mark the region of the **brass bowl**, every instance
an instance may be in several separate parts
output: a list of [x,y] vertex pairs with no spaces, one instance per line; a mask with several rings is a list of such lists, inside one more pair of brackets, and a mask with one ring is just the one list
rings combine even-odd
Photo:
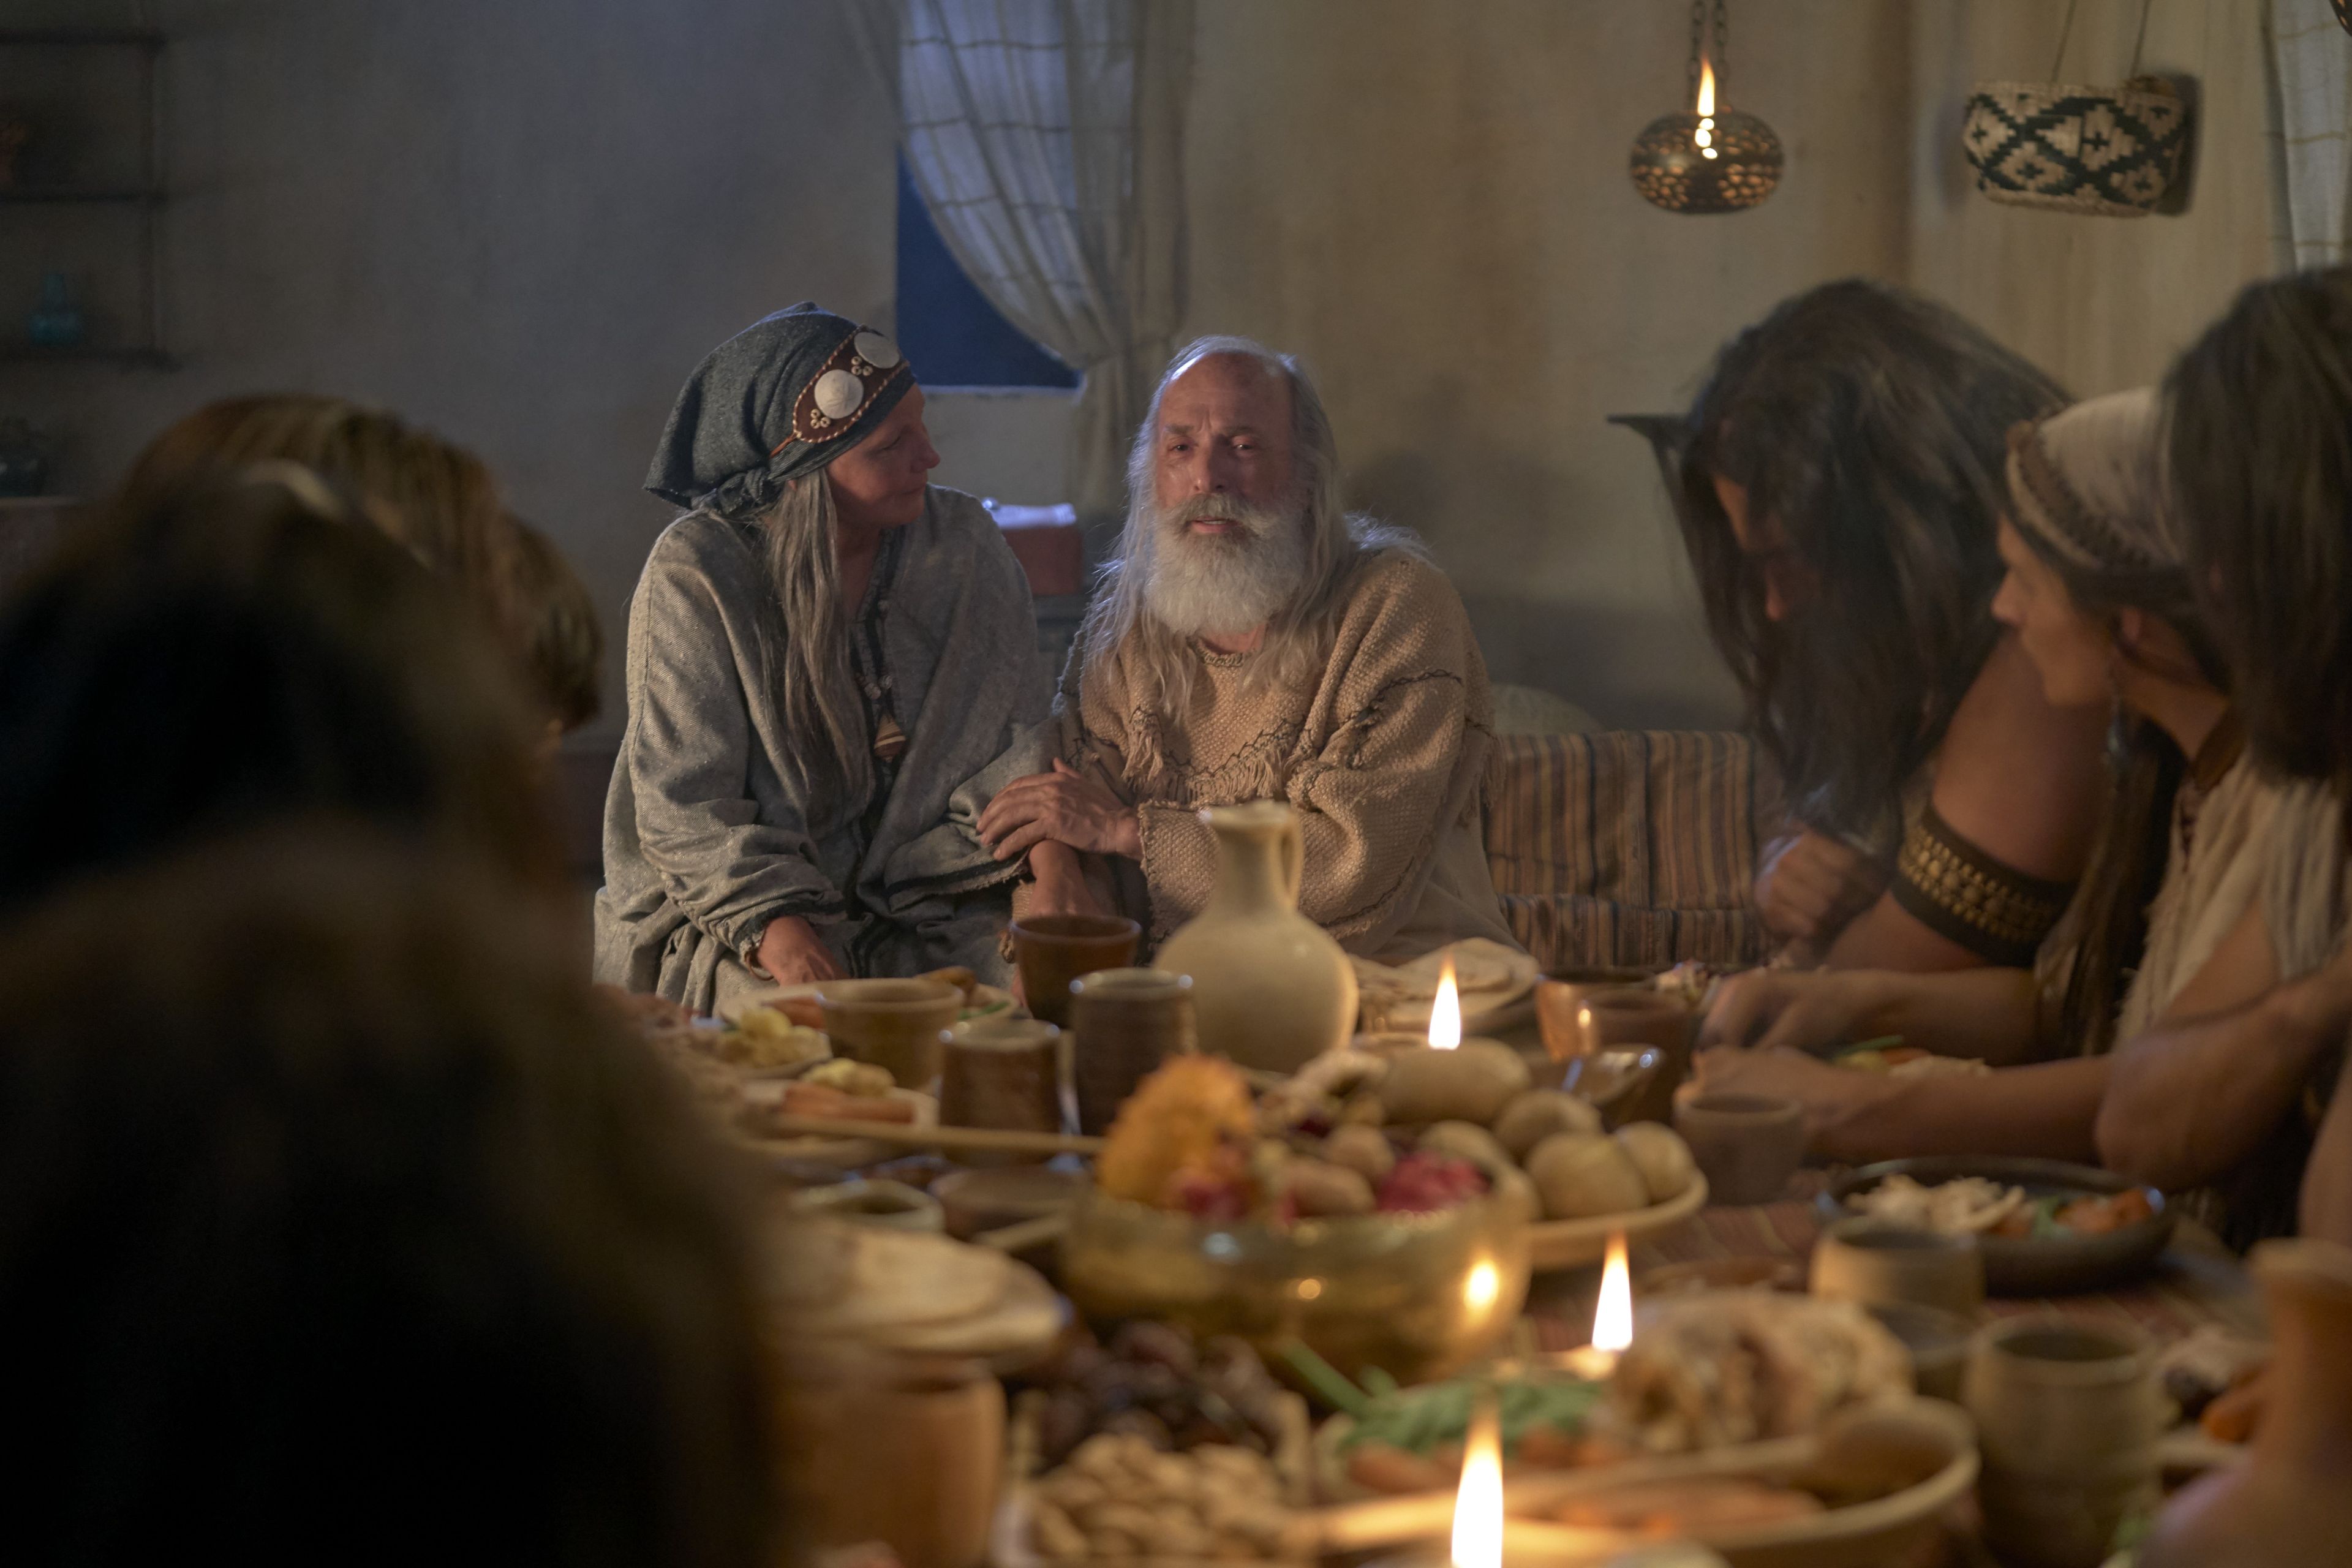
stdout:
[[1096,1318],[1150,1317],[1173,1321],[1200,1335],[1235,1334],[1248,1340],[1276,1367],[1283,1342],[1296,1337],[1350,1378],[1375,1365],[1406,1384],[1448,1376],[1496,1344],[1521,1311],[1529,1279],[1529,1241],[1526,1220],[1507,1198],[1493,1195],[1433,1214],[1369,1215],[1301,1221],[1286,1230],[1249,1222],[1204,1221],[1090,1191],[1073,1206],[1060,1248],[1061,1283],[1079,1310]]

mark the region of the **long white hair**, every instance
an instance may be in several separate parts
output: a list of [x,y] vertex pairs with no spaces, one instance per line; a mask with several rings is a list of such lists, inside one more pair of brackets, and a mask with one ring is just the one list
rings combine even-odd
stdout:
[[823,470],[794,479],[774,504],[751,521],[759,532],[761,562],[773,591],[764,597],[756,619],[770,701],[781,717],[790,750],[783,762],[806,805],[807,826],[814,833],[834,825],[864,801],[872,779],[866,717],[850,669],[848,615],[842,606],[836,539],[837,521],[829,481]]
[[1320,677],[1342,604],[1339,589],[1365,555],[1386,548],[1422,552],[1411,532],[1344,510],[1335,434],[1316,386],[1297,361],[1245,336],[1213,335],[1197,339],[1175,356],[1159,382],[1133,444],[1128,466],[1129,505],[1118,557],[1102,565],[1080,637],[1088,662],[1126,656],[1136,699],[1163,715],[1176,716],[1188,703],[1198,659],[1189,637],[1169,627],[1151,610],[1148,602],[1160,515],[1153,483],[1158,426],[1163,398],[1172,383],[1205,358],[1228,355],[1243,356],[1286,378],[1292,395],[1293,511],[1305,534],[1304,568],[1298,589],[1275,612],[1246,679],[1250,689],[1309,687]]

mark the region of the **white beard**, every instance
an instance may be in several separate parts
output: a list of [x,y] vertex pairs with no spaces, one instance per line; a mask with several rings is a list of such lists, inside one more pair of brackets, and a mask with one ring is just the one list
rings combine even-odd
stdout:
[[[1161,624],[1181,637],[1239,637],[1266,624],[1291,600],[1305,581],[1307,551],[1304,520],[1293,510],[1212,497],[1195,497],[1154,511],[1151,556],[1144,595],[1147,607]],[[1222,536],[1194,535],[1186,525],[1199,518],[1225,518],[1238,525],[1238,531]]]

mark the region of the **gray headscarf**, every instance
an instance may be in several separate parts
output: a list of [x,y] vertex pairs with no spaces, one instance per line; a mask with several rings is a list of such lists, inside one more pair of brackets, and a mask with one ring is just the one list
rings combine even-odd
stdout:
[[692,373],[674,405],[644,488],[688,510],[703,509],[731,519],[742,520],[771,507],[792,479],[825,467],[878,426],[915,383],[910,368],[891,339],[805,301],[764,318],[720,344]]
[[2160,454],[2160,409],[2155,388],[2142,387],[2088,399],[2042,419],[2019,424],[2010,432],[2007,470],[2012,522],[2063,562],[2094,573],[2166,573],[2184,570],[2183,553],[2166,505]]

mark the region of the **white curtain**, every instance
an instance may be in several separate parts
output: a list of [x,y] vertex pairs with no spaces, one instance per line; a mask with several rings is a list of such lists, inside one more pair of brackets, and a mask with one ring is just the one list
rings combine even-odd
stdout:
[[2271,0],[2268,20],[2279,150],[2279,181],[2284,198],[2278,247],[2284,265],[2300,268],[2345,261],[2352,234],[2352,37],[2337,20],[2328,0]]
[[1182,315],[1183,212],[1181,130],[1193,28],[1191,0],[897,0],[893,44],[905,155],[931,216],[959,262],[1006,318],[1084,375],[1068,468],[1072,499],[1084,515],[1104,516],[1123,505],[1125,454]]

